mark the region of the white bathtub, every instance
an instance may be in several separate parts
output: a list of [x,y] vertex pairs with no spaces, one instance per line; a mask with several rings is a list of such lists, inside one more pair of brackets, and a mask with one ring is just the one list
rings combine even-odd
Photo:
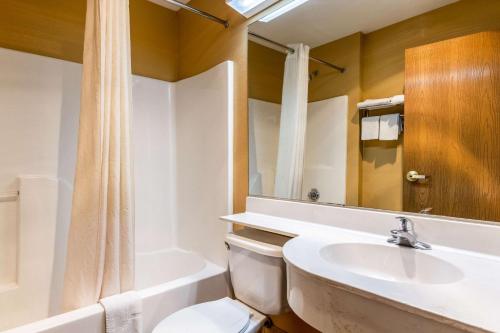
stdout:
[[[202,302],[218,299],[229,295],[229,287],[226,269],[203,259],[200,255],[179,249],[170,249],[162,251],[136,254],[136,287],[143,299],[144,333],[151,332],[155,325],[166,316],[184,307]],[[96,304],[3,332],[6,333],[104,333],[104,312],[100,305]]]
[[136,267],[135,284],[137,289],[145,289],[165,283],[165,281],[173,281],[184,277],[188,277],[200,272],[208,265],[204,258],[197,254],[179,249],[166,249],[168,250],[157,251],[149,253],[136,253]]

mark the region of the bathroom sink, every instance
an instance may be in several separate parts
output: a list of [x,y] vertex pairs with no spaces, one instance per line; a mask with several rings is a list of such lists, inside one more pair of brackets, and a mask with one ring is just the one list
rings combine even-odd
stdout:
[[448,262],[418,250],[390,245],[383,245],[364,243],[338,243],[324,246],[319,249],[320,257],[328,263],[336,268],[345,270],[358,275],[376,279],[397,282],[405,282],[427,284],[446,284],[456,282],[463,278],[463,274],[460,269]]
[[[415,320],[414,313],[438,314],[435,318],[449,317],[454,318],[462,314],[449,306],[461,306],[455,298],[470,287],[470,277],[482,272],[467,270],[468,265],[475,267],[486,267],[482,260],[474,256],[434,245],[431,250],[422,250],[387,243],[387,237],[375,235],[351,233],[336,229],[335,232],[327,235],[306,235],[297,237],[287,242],[283,248],[283,254],[287,267],[287,296],[290,307],[301,319],[322,332],[337,332],[348,326],[353,331],[399,332],[404,330],[406,321]],[[434,319],[425,321],[419,320],[407,327],[425,327],[422,331],[437,331]],[[477,302],[481,299],[471,292],[467,296]],[[382,318],[400,318],[397,324]],[[480,283],[473,286],[481,289]],[[366,327],[360,327],[361,323],[366,323]]]

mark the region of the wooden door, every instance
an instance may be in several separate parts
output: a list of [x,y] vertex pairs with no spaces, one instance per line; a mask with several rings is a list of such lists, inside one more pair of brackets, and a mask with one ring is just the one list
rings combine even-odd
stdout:
[[[403,202],[404,210],[416,212],[428,207],[433,207],[432,214],[468,218],[500,221],[500,32],[485,32],[418,47],[406,50],[405,69],[405,121],[403,159],[404,173]],[[411,170],[429,176],[428,180],[412,182],[406,180],[406,173]]]

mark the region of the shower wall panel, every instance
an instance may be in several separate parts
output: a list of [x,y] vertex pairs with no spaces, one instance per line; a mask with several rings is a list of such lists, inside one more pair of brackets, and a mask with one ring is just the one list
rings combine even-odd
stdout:
[[232,173],[233,157],[232,135],[233,127],[233,62],[224,62],[199,75],[181,81],[176,84],[176,172],[177,224],[178,246],[203,254],[205,258],[221,266],[226,266],[226,249],[224,245],[224,237],[226,233],[226,224],[219,221],[219,217],[232,212],[233,177]]

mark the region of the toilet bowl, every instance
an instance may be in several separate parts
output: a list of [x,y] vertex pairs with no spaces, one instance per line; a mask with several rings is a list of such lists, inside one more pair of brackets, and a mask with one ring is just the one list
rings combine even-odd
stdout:
[[161,321],[154,329],[152,333],[170,333],[174,332],[191,333],[257,333],[267,320],[266,315],[277,315],[289,310],[286,298],[286,277],[285,264],[282,257],[282,246],[290,238],[283,236],[253,229],[245,229],[226,235],[226,243],[229,253],[228,259],[231,281],[236,299],[226,298],[198,304],[184,308],[170,315]]

